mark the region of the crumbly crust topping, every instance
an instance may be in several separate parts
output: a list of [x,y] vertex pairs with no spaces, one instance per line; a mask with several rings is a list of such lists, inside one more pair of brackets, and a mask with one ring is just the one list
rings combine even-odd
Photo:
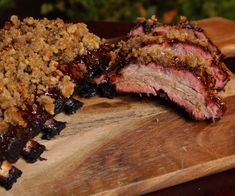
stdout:
[[98,49],[100,44],[100,38],[89,32],[85,24],[81,23],[74,24],[70,23],[64,23],[61,19],[51,20],[46,19],[37,20],[30,17],[20,21],[17,16],[12,16],[10,21],[5,24],[4,28],[0,30],[0,121],[6,121],[2,123],[24,124],[18,110],[22,110],[26,109],[27,105],[31,105],[36,102],[42,105],[47,112],[54,115],[54,99],[47,95],[48,90],[54,88],[59,88],[63,96],[68,97],[73,94],[75,84],[69,76],[63,74],[57,67],[59,63],[64,63],[72,61],[76,57],[80,55],[85,55],[90,50]]
[[[164,36],[154,36],[143,34],[145,35],[130,38],[125,42],[119,42],[119,43],[118,47],[122,50],[127,52],[128,54],[126,59],[130,59],[134,57],[138,60],[147,63],[156,60],[165,62],[169,59],[173,59],[176,57],[181,61],[187,62],[190,66],[194,67],[208,65],[210,62],[210,60],[202,58],[201,58],[197,55],[190,53],[190,51],[186,51],[184,52],[186,53],[178,55],[177,50],[172,50],[171,47],[167,48],[164,47],[168,45],[170,45],[168,46],[175,44],[172,41]],[[155,44],[159,46],[157,47],[151,47],[152,45],[154,46]],[[121,50],[119,49],[116,51],[118,52]],[[116,62],[114,58],[113,63]],[[200,47],[196,45],[195,45],[195,47]],[[210,70],[207,71],[210,72]],[[190,44],[192,43],[187,43]]]
[[[153,16],[149,19],[141,18],[137,18],[137,24],[135,28],[133,30],[140,28],[142,28],[144,33],[151,34],[164,34],[165,37],[169,39],[175,39],[181,41],[188,41],[208,48],[211,52],[213,54],[217,57],[221,56],[217,48],[208,38],[205,34],[202,34],[203,30],[193,22],[189,21],[186,17],[182,16],[181,15],[179,23],[175,24],[164,24],[158,21],[156,17],[154,16]],[[131,31],[129,35],[132,36],[133,32]]]

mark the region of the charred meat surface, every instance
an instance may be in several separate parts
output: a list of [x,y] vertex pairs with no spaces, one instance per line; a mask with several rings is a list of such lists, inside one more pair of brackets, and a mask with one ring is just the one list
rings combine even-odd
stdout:
[[83,103],[78,100],[71,98],[69,99],[65,102],[64,109],[65,114],[70,114],[68,115],[73,114],[77,111],[77,110],[83,106]]
[[97,85],[87,79],[82,79],[84,80],[79,80],[79,81],[75,89],[75,94],[76,94],[82,97],[86,98],[90,98],[96,95],[97,93]]
[[102,83],[98,85],[98,92],[101,97],[113,98],[117,95],[115,85],[113,84],[108,83],[110,82],[104,82],[106,83]]
[[5,161],[1,164],[0,171],[0,185],[4,187],[7,190],[11,189],[12,185],[17,181],[17,177],[18,178],[21,176],[22,172],[18,169],[10,164],[9,162]]
[[52,118],[53,119],[50,119],[46,121],[42,130],[43,134],[42,139],[50,140],[52,138],[56,135],[59,135],[62,130],[66,127],[66,123],[64,122],[56,121],[56,120]]
[[104,78],[103,74],[107,71],[108,67],[109,69],[110,55],[107,54],[113,49],[113,46],[109,44],[103,43],[98,50],[89,51],[86,55],[79,56],[72,61],[68,63],[62,63],[58,65],[59,69],[65,74],[69,75],[76,83],[75,91],[74,94],[78,95],[85,98],[89,98],[95,96],[98,92],[99,94],[98,86],[96,86],[102,82]]
[[21,156],[26,160],[26,162],[30,163],[34,163],[35,162],[39,159],[40,159],[41,154],[45,151],[46,147],[31,139],[31,140],[28,141],[25,146],[21,152]]

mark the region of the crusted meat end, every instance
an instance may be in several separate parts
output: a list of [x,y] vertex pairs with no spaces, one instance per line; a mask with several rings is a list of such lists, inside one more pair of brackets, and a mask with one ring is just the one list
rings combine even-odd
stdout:
[[110,57],[111,61],[109,65],[107,77],[105,80],[115,85],[118,92],[133,93],[145,93],[155,95],[161,95],[164,91],[165,97],[182,107],[194,118],[198,120],[210,119],[213,121],[221,117],[225,110],[225,106],[223,102],[217,95],[217,90],[223,89],[229,79],[228,73],[227,73],[221,58],[222,55],[218,49],[209,39],[204,33],[202,29],[190,23],[186,18],[182,18],[178,24],[170,25],[162,24],[154,17],[150,19],[139,18],[137,25],[130,32],[127,41],[120,41],[117,45],[116,49],[110,52]]

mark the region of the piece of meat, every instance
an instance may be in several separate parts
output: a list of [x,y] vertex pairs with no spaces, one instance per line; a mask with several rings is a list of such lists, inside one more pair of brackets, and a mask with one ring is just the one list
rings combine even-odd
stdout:
[[113,46],[111,44],[103,43],[99,48],[98,50],[89,51],[86,55],[79,56],[72,61],[68,63],[61,63],[58,65],[58,69],[59,69],[65,74],[69,75],[76,83],[75,92],[74,94],[78,95],[82,97],[89,98],[94,96],[101,91],[98,90],[98,84],[102,81],[103,77],[103,75],[109,67],[110,58],[109,53],[109,52],[113,50]]
[[40,144],[34,140],[30,139],[26,144],[22,151],[21,150],[21,155],[24,159],[25,161],[29,163],[33,163],[37,161],[39,159],[40,159],[41,154],[45,151],[46,147],[44,145]]
[[12,163],[16,162],[19,158],[22,151],[28,141],[40,133],[44,127],[44,124],[47,120],[52,118],[52,115],[49,114],[41,108],[39,106],[36,111],[35,109],[34,111],[32,107],[28,106],[27,110],[21,111],[22,116],[28,123],[26,127],[25,127],[18,125],[12,125],[8,126],[6,130],[1,134],[0,141],[0,151],[2,156],[0,158],[1,161],[6,160]]
[[56,135],[59,135],[62,130],[66,127],[66,123],[65,122],[61,122],[56,120],[52,118],[50,119],[48,119],[44,124],[42,130],[43,134],[42,139],[50,140],[52,138]]
[[217,95],[217,89],[223,89],[229,79],[228,75],[225,69],[224,69],[220,51],[210,41],[199,27],[192,25],[188,21],[184,20],[175,25],[168,25],[162,24],[154,18],[148,20],[142,19],[133,30],[130,31],[129,38],[125,41],[120,41],[116,46],[115,50],[110,53],[110,59],[109,68],[104,81],[109,81],[110,84],[115,85],[117,92],[134,93],[143,93],[162,96],[162,94],[170,100],[185,109],[194,119],[199,120],[211,119],[213,121],[220,118],[224,114],[225,106],[223,102]]
[[0,185],[4,187],[7,190],[11,189],[12,185],[17,181],[17,177],[18,178],[21,176],[22,172],[20,170],[13,166],[7,161],[3,161],[1,164],[0,169]]
[[[48,140],[59,134],[65,127],[65,122],[56,121],[53,117],[54,116],[49,114],[40,107],[37,107],[37,110],[33,110],[33,107],[28,106],[27,110],[21,112],[23,117],[28,123],[27,127],[23,127],[18,125],[16,126],[10,125],[5,132],[0,135],[0,151],[1,155],[0,157],[0,161],[7,160],[12,163],[15,163],[19,158],[24,148],[29,141],[36,136],[41,132],[43,133],[42,138]],[[63,110],[67,113],[73,113],[82,106],[82,103],[77,100],[71,99],[67,99],[63,98],[62,105]],[[62,97],[55,94],[55,90],[53,95],[57,97]]]
[[[199,56],[199,63],[203,63],[208,68],[208,72],[210,72],[216,80],[215,89],[220,90],[225,86],[229,79],[228,75],[226,71],[224,63],[222,62],[223,56],[220,51],[211,41],[205,34],[201,28],[191,24],[190,22],[185,19],[181,20],[180,24],[174,25],[166,25],[159,22],[153,18],[154,19],[144,20],[142,19],[134,29],[130,31],[129,36],[136,40],[140,40],[144,44],[154,43],[154,42],[159,44],[164,43],[162,47],[162,54],[166,48],[166,43],[168,43],[168,49],[170,44],[172,47],[171,51],[174,51],[189,60],[189,55],[194,56],[193,63],[196,62],[197,57]],[[204,61],[207,60],[207,62]]]
[[3,133],[1,134],[0,145],[0,153],[1,155],[0,160],[1,162],[5,160],[10,161],[8,162],[14,163],[19,159],[20,153],[23,148],[27,142],[30,134],[30,130],[27,129],[19,126],[9,126],[5,133]]
[[209,90],[206,87],[203,82],[203,79],[198,76],[191,70],[187,68],[183,67],[179,67],[171,66],[165,67],[158,65],[154,63],[144,64],[136,62],[138,63],[131,63],[119,70],[118,75],[113,75],[111,78],[111,83],[115,84],[117,92],[134,93],[144,93],[148,94],[157,95],[159,91],[163,91],[167,95],[169,99],[185,109],[191,116],[197,120],[211,119],[214,121],[222,116],[225,110],[224,103],[218,98]]
[[69,114],[67,115],[73,114],[80,108],[84,105],[83,104],[81,101],[71,98],[67,100],[66,99],[64,106],[64,110],[63,110],[65,114]]

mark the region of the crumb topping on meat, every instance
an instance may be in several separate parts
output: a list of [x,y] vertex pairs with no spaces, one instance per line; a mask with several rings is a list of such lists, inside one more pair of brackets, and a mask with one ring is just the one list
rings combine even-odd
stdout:
[[60,19],[53,20],[43,19],[38,20],[30,17],[20,21],[17,16],[12,16],[11,18],[0,31],[0,124],[10,123],[24,125],[23,119],[17,111],[27,109],[27,105],[31,105],[36,102],[41,105],[49,114],[54,114],[54,104],[55,100],[47,94],[48,90],[54,88],[58,88],[64,97],[68,97],[72,95],[74,90],[75,85],[70,76],[63,74],[57,67],[59,63],[66,63],[74,60],[77,56],[86,54],[91,50],[95,50],[99,48],[100,44],[100,38],[89,32],[85,24],[81,23],[65,23]]

